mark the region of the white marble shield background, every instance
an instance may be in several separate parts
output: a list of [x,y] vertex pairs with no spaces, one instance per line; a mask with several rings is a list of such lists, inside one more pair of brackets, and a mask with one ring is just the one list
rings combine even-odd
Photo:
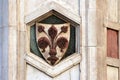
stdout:
[[[36,35],[37,45],[38,43],[38,39],[42,38],[40,37],[46,37],[49,41],[49,37],[47,36],[48,34],[48,29],[53,25],[54,25],[54,26],[57,30],[57,36],[59,32],[60,34],[61,30],[62,25],[63,26],[67,26],[68,28],[67,27],[67,32],[66,33],[62,33],[58,36],[56,40],[61,37],[63,37],[67,39],[68,41],[68,45],[64,50],[63,48],[63,52],[59,51],[61,50],[57,45],[56,49],[56,53],[57,51],[56,57],[59,58],[55,63],[56,64],[59,62],[66,52],[69,45],[70,35],[70,23],[59,24],[46,24],[40,23],[36,23]],[[46,59],[51,56],[49,54],[50,48],[48,45],[45,49],[45,52],[42,52],[43,49],[42,49],[38,47],[41,53],[45,59],[49,64],[51,64],[49,60]],[[41,25],[44,26],[44,30],[47,34],[47,35],[43,32],[39,33],[38,31],[38,27]]]

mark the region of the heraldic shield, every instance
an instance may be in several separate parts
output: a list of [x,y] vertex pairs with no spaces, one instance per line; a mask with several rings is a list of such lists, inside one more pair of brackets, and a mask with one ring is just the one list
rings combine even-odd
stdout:
[[36,38],[38,47],[41,53],[45,59],[49,64],[54,65],[58,63],[62,58],[66,52],[68,48],[70,37],[70,23],[58,24],[50,24],[36,23]]

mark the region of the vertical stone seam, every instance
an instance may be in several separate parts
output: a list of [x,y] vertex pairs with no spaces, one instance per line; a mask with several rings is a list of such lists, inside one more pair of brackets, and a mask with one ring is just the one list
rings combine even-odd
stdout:
[[89,0],[85,0],[85,6],[86,10],[85,8],[85,13],[86,19],[85,17],[86,23],[85,29],[86,35],[85,39],[86,37],[85,41],[86,39],[85,43],[87,44],[85,44],[86,48],[85,47],[86,55],[86,60],[87,58],[86,63],[87,63],[86,66],[86,72],[87,76],[86,80],[89,80],[90,78],[90,71],[89,73],[90,69],[88,61],[89,62],[88,47],[88,10],[89,4]]

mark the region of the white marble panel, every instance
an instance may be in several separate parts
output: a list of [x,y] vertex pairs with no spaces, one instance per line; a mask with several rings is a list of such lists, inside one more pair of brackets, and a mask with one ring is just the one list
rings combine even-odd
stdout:
[[10,75],[9,73],[9,79],[16,80],[17,68],[17,53],[16,55],[17,51],[17,32],[16,27],[12,26],[10,26],[9,29],[9,50],[8,48],[9,52],[9,57],[8,55],[9,63],[10,63],[9,66],[9,71]]
[[118,77],[119,73],[117,72],[119,72],[118,69],[119,68],[108,66],[107,67],[107,80],[119,80]]
[[0,64],[1,62],[1,68],[0,66],[1,70],[0,75],[1,73],[0,77],[1,75],[0,80],[8,80],[8,0],[0,0],[0,24],[1,30],[0,31],[2,32],[0,38],[1,38],[1,42],[0,49],[1,47],[0,51],[1,49],[0,54],[0,60],[1,58],[0,62],[1,60]]
[[[20,31],[26,31],[26,26],[25,25],[27,24],[24,23],[25,21],[24,17],[25,19],[25,10],[26,4],[25,6],[25,1],[30,2],[27,0],[20,0],[20,4],[19,2],[20,6],[20,10],[19,15],[20,20],[19,18],[19,25],[20,25],[18,29]],[[41,0],[37,0],[39,1]]]
[[79,64],[75,66],[76,67],[71,68],[70,73],[70,77],[71,79],[69,80],[80,80],[80,65]]
[[0,0],[0,28],[2,24],[2,0]]
[[29,65],[27,65],[26,79],[27,80],[81,80],[79,79],[80,77],[79,65],[77,65],[70,69],[57,76],[53,78],[44,73],[33,67]]
[[[41,5],[46,5],[48,3],[53,1],[58,3],[62,5],[62,6],[67,8],[68,10],[75,11],[77,14],[78,12],[78,8],[79,10],[78,5],[78,0],[73,0],[75,1],[71,0],[38,0],[40,1],[36,0],[28,0],[30,1],[26,1],[25,4],[26,5],[25,9],[25,13],[26,15],[34,11]],[[48,5],[48,7],[50,6],[52,5]]]
[[[87,52],[88,56],[88,62],[87,60],[88,66],[87,65],[88,70],[88,73],[90,76],[89,80],[97,80],[97,48],[95,47],[88,47],[88,54]],[[94,78],[93,79],[93,77],[94,77]]]
[[107,18],[110,20],[114,22],[117,22],[118,20],[118,0],[107,0],[107,10],[108,14],[107,12]]
[[0,80],[1,80],[2,74],[1,76],[2,66],[2,30],[4,29],[0,28]]
[[94,8],[95,10],[96,6],[96,1],[98,0],[89,0],[89,8]]
[[[3,32],[3,28],[0,27],[0,56],[2,52],[2,42]],[[0,57],[0,59],[1,59],[1,58]]]
[[[8,27],[6,25],[3,29],[3,33],[2,37],[3,35],[2,40],[2,80],[8,80],[7,73],[8,75],[8,39],[9,41],[8,36]],[[3,76],[6,75],[5,77]],[[6,22],[6,24],[7,24],[7,23]]]
[[19,72],[19,74],[21,74],[19,78],[19,80],[24,80],[24,79],[26,75],[24,75],[25,73],[25,60],[24,59],[26,51],[27,50],[25,44],[26,46],[26,35],[24,34],[28,34],[24,32],[26,31],[19,31],[19,37],[17,38],[17,42],[18,42],[20,43],[16,45],[19,45],[19,49],[18,47],[17,52],[18,54],[16,55],[20,57],[17,57],[18,61],[18,65],[17,63],[18,68],[17,68]]
[[70,56],[69,57],[62,61],[58,64],[54,66],[51,66],[44,61],[38,57],[30,53],[31,54],[29,54],[26,56],[26,60],[27,62],[35,67],[41,71],[45,73],[50,76],[54,77],[64,72],[65,71],[70,69],[75,65],[79,64],[79,63],[81,60],[81,56],[82,55],[78,54],[73,53],[75,54]]
[[70,71],[68,71],[70,70],[66,71],[54,78],[52,79],[55,80],[71,80],[70,77]]
[[[85,46],[86,44],[86,22],[87,24],[86,18],[86,16],[87,18],[86,13],[85,0],[80,0],[80,14],[82,17],[81,16],[82,22],[81,26],[82,26],[81,31],[82,39],[81,37],[82,46]],[[83,52],[82,51],[82,53],[83,53]]]
[[8,27],[8,16],[9,12],[8,7],[8,0],[1,0],[3,1],[2,4],[2,24],[4,27]]
[[19,44],[20,42],[19,47],[20,48],[19,51],[21,54],[21,55],[25,55],[23,54],[27,51],[25,49],[27,44],[26,41],[27,34],[26,36],[27,32],[23,31],[20,31],[19,38],[20,36],[20,40],[18,37],[19,40],[17,41],[20,41]]
[[86,33],[87,23],[86,25],[87,21],[86,18],[87,20],[86,16],[87,17],[86,11],[87,11],[85,2],[86,4],[86,1],[84,0],[80,0],[80,13],[82,20],[82,25],[81,23],[82,29],[82,40],[81,38],[82,45],[81,50],[82,56],[82,60],[80,64],[81,71],[80,76],[80,80],[87,80],[87,72],[86,74],[87,70],[87,53],[86,53],[87,51],[86,47],[83,46],[86,46],[87,42],[86,41],[86,37],[87,31]]
[[97,24],[96,13],[96,9],[88,9],[88,25],[87,23],[88,28],[86,28],[87,34],[86,33],[87,37],[86,35],[88,43],[87,46],[97,46],[97,33],[96,35],[97,29]]
[[27,65],[26,79],[27,80],[51,80],[53,79],[44,73],[29,65]]
[[17,1],[15,0],[9,0],[9,25],[16,25],[17,19],[16,21],[17,17],[17,10],[16,12],[17,9],[17,5],[16,7],[17,3],[16,5]]
[[[71,9],[72,7],[72,10],[75,10],[77,14],[78,12],[79,14],[79,0],[73,0],[75,1],[71,0],[60,0],[62,1],[69,5]],[[65,7],[67,5],[62,5]]]
[[61,74],[52,80],[80,80],[80,70],[79,72],[80,68],[79,70],[79,64],[66,71]]
[[87,48],[86,47],[82,47],[82,60],[80,64],[80,71],[81,69],[80,76],[80,80],[87,80],[87,73],[86,73],[88,68],[87,67]]
[[2,19],[0,17],[0,27],[2,27]]
[[[36,10],[38,6],[39,6],[43,3],[47,3],[49,1],[47,0],[26,0],[28,1],[25,0],[25,14],[28,14]],[[48,7],[50,6],[49,4]]]
[[54,78],[52,79],[55,80],[80,80],[80,73],[79,69],[80,71],[79,65],[79,64],[66,71]]

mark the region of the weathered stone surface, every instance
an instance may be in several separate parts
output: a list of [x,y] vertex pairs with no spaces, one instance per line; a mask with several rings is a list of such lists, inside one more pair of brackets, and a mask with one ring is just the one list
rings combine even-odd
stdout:
[[[25,14],[28,14],[35,10],[40,6],[42,5],[46,5],[48,3],[53,1],[58,3],[62,5],[62,6],[67,8],[68,10],[73,11],[77,13],[78,13],[79,10],[77,9],[79,9],[78,4],[79,6],[78,1],[79,0],[73,0],[75,1],[69,0],[70,1],[64,0],[49,0],[43,1],[45,0],[38,0],[40,1],[36,0],[28,0],[30,1],[26,1],[25,4],[26,5],[25,10]],[[50,6],[52,5],[48,5],[48,9]],[[72,3],[71,4],[71,2],[72,2]]]
[[[24,80],[26,71],[27,70],[27,80],[39,80],[43,79],[48,80],[69,80],[67,79],[75,80],[79,80],[80,77],[81,79],[82,80],[106,80],[106,76],[105,75],[107,71],[106,66],[105,68],[106,62],[105,64],[106,56],[106,30],[105,32],[106,28],[107,27],[119,30],[119,25],[118,20],[120,23],[120,5],[119,7],[120,1],[118,0],[68,0],[0,0],[0,65],[2,66],[2,70],[0,66],[0,70],[1,72],[0,75],[0,80],[8,80],[8,74],[9,76],[9,80]],[[54,78],[52,78],[48,76],[40,70],[36,70],[38,69],[31,67],[33,66],[36,67],[31,63],[31,66],[27,66],[28,70],[24,67],[26,66],[26,59],[25,61],[26,55],[30,54],[29,44],[29,40],[30,40],[29,36],[29,32],[25,32],[29,30],[30,25],[26,24],[28,23],[42,15],[53,9],[54,9],[65,16],[70,18],[71,20],[76,22],[76,23],[81,25],[80,36],[82,37],[80,41],[81,50],[82,58],[81,66],[74,64],[74,61],[76,60],[76,64],[79,59],[77,59],[69,60],[69,63],[64,64],[66,65],[55,67],[61,69],[62,69],[69,64],[76,65],[76,66],[68,68],[68,70],[65,69],[65,71],[63,70],[61,75]],[[8,69],[8,62],[11,63]],[[35,60],[40,60],[38,56]],[[104,22],[104,19],[106,19],[107,23]],[[40,6],[44,6],[43,10]],[[32,54],[31,58],[33,59],[34,57]],[[40,65],[40,62],[35,65]],[[80,16],[82,20],[82,24],[80,18]],[[27,63],[30,63],[28,59]],[[47,65],[49,64],[45,63],[43,64]],[[8,61],[8,57],[9,55],[9,59]],[[99,60],[96,58],[100,58]],[[80,72],[79,70],[81,70],[81,74]],[[79,47],[79,44],[75,44],[78,45]],[[56,69],[52,70],[55,71]],[[76,75],[74,73],[75,71]],[[31,14],[30,16],[28,15]],[[8,72],[9,69],[9,74]]]
[[77,65],[70,69],[66,71],[58,76],[57,76],[54,78],[51,77],[40,71],[33,67],[29,65],[28,64],[26,70],[27,68],[26,76],[26,80],[79,80],[79,76],[80,74],[79,69],[79,65]]
[[119,80],[119,76],[118,78],[119,74],[118,76],[119,72],[117,67],[115,67],[107,66],[107,80]]
[[118,8],[119,6],[118,5],[118,1],[120,0],[107,0],[107,16],[106,16],[108,20],[110,20],[114,22],[118,22],[118,10],[119,12]]

